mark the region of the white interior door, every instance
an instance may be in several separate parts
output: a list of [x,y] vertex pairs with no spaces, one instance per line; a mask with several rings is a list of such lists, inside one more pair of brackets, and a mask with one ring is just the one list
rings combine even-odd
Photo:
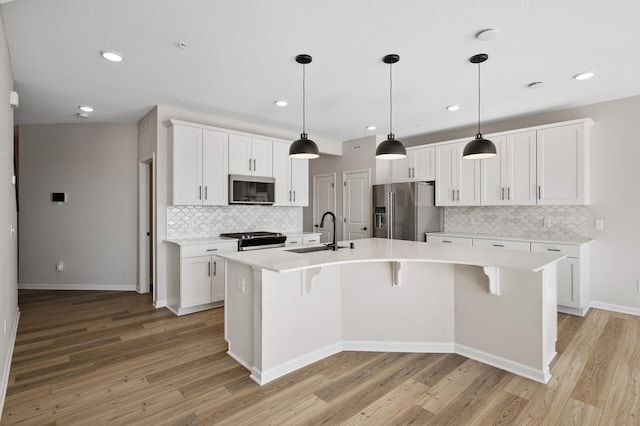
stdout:
[[313,215],[314,231],[321,233],[321,242],[331,242],[334,223],[329,224],[329,218],[326,220],[323,228],[319,227],[320,221],[323,214],[328,211],[335,213],[335,189],[336,175],[335,173],[324,175],[313,175]]
[[367,238],[371,237],[371,195],[370,174],[370,170],[361,170],[357,171],[343,172],[343,212],[345,220],[343,231],[343,238],[346,240],[353,240]]

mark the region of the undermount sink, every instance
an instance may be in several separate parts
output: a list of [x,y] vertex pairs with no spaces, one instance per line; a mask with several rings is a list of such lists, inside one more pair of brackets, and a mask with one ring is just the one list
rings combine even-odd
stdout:
[[[321,245],[323,246],[316,246],[299,248],[286,250],[286,251],[296,253],[307,253],[321,251],[325,251],[332,250],[332,248],[325,245]],[[345,248],[347,248],[342,246],[338,246],[338,249]]]

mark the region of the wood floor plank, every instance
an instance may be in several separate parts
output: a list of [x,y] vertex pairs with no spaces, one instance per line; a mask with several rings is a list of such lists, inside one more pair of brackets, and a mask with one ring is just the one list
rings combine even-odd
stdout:
[[603,331],[599,337],[596,344],[572,393],[571,398],[581,401],[587,404],[599,407],[603,407],[609,392],[618,358],[620,354],[618,348],[622,339],[624,323],[627,321],[616,317],[610,317]]
[[362,352],[341,352],[260,387],[248,377],[250,372],[228,356],[224,332],[224,308],[177,317],[166,309],[154,309],[151,296],[128,292],[50,291],[22,290],[18,292],[21,315],[1,425],[128,424],[154,425],[267,424],[286,425],[395,424],[430,425],[540,424],[635,425],[640,417],[640,317],[592,309],[585,318],[558,314],[558,355],[551,368],[553,377],[548,385],[539,384],[455,354],[405,354]]

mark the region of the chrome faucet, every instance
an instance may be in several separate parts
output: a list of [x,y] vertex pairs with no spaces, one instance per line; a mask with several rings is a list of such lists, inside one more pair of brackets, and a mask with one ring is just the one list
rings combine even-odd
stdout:
[[321,219],[320,225],[321,229],[324,225],[324,221],[326,216],[329,215],[332,217],[333,221],[333,243],[328,245],[328,246],[332,248],[333,252],[338,250],[338,248],[336,240],[336,218],[335,214],[330,211],[326,211],[323,215]]

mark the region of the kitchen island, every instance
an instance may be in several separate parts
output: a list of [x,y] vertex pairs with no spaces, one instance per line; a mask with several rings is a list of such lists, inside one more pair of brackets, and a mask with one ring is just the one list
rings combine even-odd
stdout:
[[454,246],[441,247],[425,243],[374,238],[354,241],[355,248],[346,247],[339,250],[302,253],[278,249],[219,254],[226,262],[225,337],[229,345],[228,354],[250,370],[250,377],[261,385],[340,351],[431,352],[457,353],[546,384],[551,377],[548,366],[554,356],[557,330],[556,307],[557,263],[564,255],[482,249]]

